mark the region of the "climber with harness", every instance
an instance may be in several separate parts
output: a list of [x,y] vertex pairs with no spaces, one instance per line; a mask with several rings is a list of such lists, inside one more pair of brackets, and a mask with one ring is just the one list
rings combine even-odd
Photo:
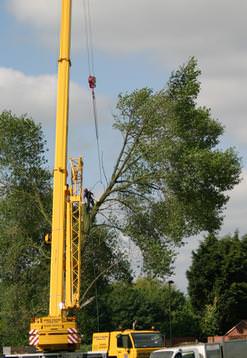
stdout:
[[86,188],[85,187],[83,197],[84,199],[86,204],[86,208],[88,212],[93,208],[94,204],[94,196],[92,192]]

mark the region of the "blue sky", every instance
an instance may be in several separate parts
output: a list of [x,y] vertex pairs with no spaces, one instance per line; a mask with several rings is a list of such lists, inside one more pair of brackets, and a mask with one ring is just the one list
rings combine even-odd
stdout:
[[[104,156],[104,164],[109,175],[120,144],[120,136],[111,129],[115,102],[119,93],[147,86],[157,90],[164,86],[171,72],[193,55],[197,57],[202,71],[201,81],[202,87],[199,103],[210,107],[214,116],[225,125],[225,133],[221,146],[235,145],[243,159],[243,180],[231,194],[231,199],[227,208],[222,234],[232,232],[238,227],[241,233],[247,232],[245,225],[247,212],[246,207],[247,192],[246,183],[247,176],[246,165],[247,123],[246,119],[247,49],[245,36],[247,28],[246,17],[247,3],[243,0],[108,0],[91,0],[93,28],[95,70],[97,78],[97,97],[101,146]],[[0,38],[2,49],[0,59],[0,110],[9,109],[18,114],[29,113],[37,122],[41,122],[48,140],[49,154],[49,164],[52,168],[54,144],[57,63],[59,40],[60,0],[0,0]],[[97,155],[90,97],[87,86],[88,69],[85,48],[85,38],[82,0],[73,0],[73,14],[70,125],[70,139],[69,150],[72,155],[83,154],[85,161],[85,185],[91,187],[98,181]],[[195,248],[199,238],[194,238],[181,250],[176,263],[176,283],[180,289],[186,289],[185,271],[189,265],[191,249]]]

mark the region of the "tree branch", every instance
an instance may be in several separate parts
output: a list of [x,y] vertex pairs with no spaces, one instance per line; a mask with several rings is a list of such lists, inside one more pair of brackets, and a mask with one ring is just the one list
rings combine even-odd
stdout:
[[95,278],[88,287],[85,291],[81,298],[79,303],[80,305],[81,308],[83,305],[82,301],[83,301],[89,291],[101,276],[102,276],[110,270],[115,266],[119,263],[118,262],[114,262],[113,264],[108,267],[96,276]]

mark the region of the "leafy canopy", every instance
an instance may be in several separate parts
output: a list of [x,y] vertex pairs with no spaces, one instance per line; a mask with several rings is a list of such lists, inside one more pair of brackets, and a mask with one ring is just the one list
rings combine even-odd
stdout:
[[47,309],[49,262],[49,253],[43,242],[44,235],[50,227],[51,174],[46,168],[45,149],[45,142],[41,127],[25,116],[17,117],[10,112],[3,112],[0,116],[0,234],[0,319],[1,323],[0,330],[1,344],[6,345],[14,345],[23,344],[26,340],[26,334],[31,317],[37,312],[42,313]]
[[[47,314],[49,293],[50,246],[44,243],[44,235],[51,230],[51,205],[52,191],[51,172],[47,169],[46,152],[46,143],[40,126],[26,116],[16,116],[10,112],[2,112],[0,118],[0,253],[0,345],[12,346],[25,345],[31,318]],[[82,304],[90,297],[98,295],[106,288],[110,280],[119,279],[131,280],[128,263],[119,253],[116,247],[116,236],[104,229],[93,227],[83,248],[82,283]],[[79,320],[83,331],[91,324],[87,331],[94,328],[96,313],[92,304],[88,310],[82,310]],[[96,287],[94,281],[98,278]],[[110,271],[111,266],[115,269]]]
[[[104,296],[107,303],[108,309],[108,329],[131,328],[134,321],[136,321],[136,329],[150,329],[153,325],[169,338],[169,323],[171,318],[173,336],[198,336],[198,322],[190,306],[189,302],[184,295],[173,286],[169,287],[168,283],[162,283],[157,280],[148,278],[140,278],[134,283],[118,282],[113,284]],[[170,303],[171,305],[171,317],[170,314]]]
[[237,324],[240,320],[245,318],[247,301],[247,236],[239,237],[237,232],[232,236],[227,236],[220,239],[213,235],[209,235],[201,244],[197,251],[193,253],[192,264],[187,273],[189,284],[188,290],[194,310],[199,314],[204,316],[202,328],[206,334],[225,334],[233,325]]
[[[129,236],[141,250],[144,260],[144,270],[151,275],[163,277],[171,272],[175,246],[182,244],[184,237],[204,231],[213,232],[219,228],[223,219],[223,211],[228,199],[226,192],[239,182],[240,164],[238,156],[233,149],[220,150],[218,146],[223,130],[222,125],[212,117],[209,109],[196,106],[200,87],[199,78],[200,72],[194,58],[172,74],[166,88],[157,92],[147,88],[119,95],[114,126],[122,134],[123,142],[111,176],[106,182],[106,188],[90,212],[85,211],[84,222],[85,244],[83,248],[84,259],[82,273],[84,282],[82,296],[85,300],[91,296],[96,296],[102,313],[100,319],[107,327],[106,318],[110,311],[114,317],[112,323],[120,321],[121,315],[110,308],[114,307],[114,297],[110,295],[108,300],[103,297],[112,280],[124,279],[129,283],[131,279],[126,258],[119,252],[117,242],[123,234]],[[0,116],[0,276],[0,331],[1,343],[5,345],[23,344],[31,316],[46,314],[48,302],[49,250],[43,244],[43,235],[50,230],[51,208],[51,175],[46,166],[46,145],[40,125],[26,116],[17,117],[10,112],[3,112]],[[90,305],[81,314],[81,326],[88,332],[97,325],[97,305]],[[160,315],[155,309],[146,315],[148,304],[140,293],[136,295],[146,306],[140,306],[138,317],[146,317],[148,324]],[[228,301],[230,306],[234,300],[235,290],[233,285]],[[192,317],[189,306],[183,307],[186,317]],[[159,295],[149,296],[151,302],[157,303]],[[118,297],[117,291],[124,295],[124,290],[117,287],[113,289]],[[6,335],[6,327],[12,327],[12,335]],[[246,292],[240,282],[236,290]],[[128,299],[133,298],[132,286]],[[178,302],[184,300],[178,295]]]
[[226,192],[239,182],[240,167],[239,158],[232,148],[221,150],[218,146],[223,130],[222,125],[212,117],[209,109],[197,106],[197,100],[200,88],[199,77],[200,73],[195,59],[191,58],[188,63],[172,74],[166,88],[157,92],[147,88],[120,95],[117,106],[114,127],[122,133],[123,143],[111,177],[107,182],[107,187],[94,207],[91,214],[87,228],[91,228],[95,223],[95,216],[99,217],[97,222],[130,237],[141,250],[144,258],[144,269],[156,276],[162,276],[169,274],[173,257],[174,247],[181,244],[184,237],[197,234],[202,231],[213,232],[220,228],[223,218],[223,211],[228,199]]

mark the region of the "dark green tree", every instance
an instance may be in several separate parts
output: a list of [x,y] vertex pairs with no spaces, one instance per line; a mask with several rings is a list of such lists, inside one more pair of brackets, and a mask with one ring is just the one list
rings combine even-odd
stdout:
[[[51,205],[52,191],[51,172],[47,169],[46,150],[46,143],[40,126],[26,116],[17,117],[10,112],[3,112],[0,116],[0,246],[1,253],[0,260],[0,345],[26,345],[31,317],[46,315],[48,310],[49,296],[50,247],[44,243],[44,235],[51,230]],[[100,296],[107,287],[110,280],[119,279],[131,280],[128,263],[117,247],[115,233],[96,227],[91,230],[82,252],[83,261],[82,270],[82,305],[89,297],[98,296],[93,299],[97,304],[99,314],[103,315],[105,304],[100,302]],[[83,332],[86,325],[90,326],[86,333],[97,330],[97,316],[94,304],[84,307],[79,318]],[[100,321],[105,322],[106,318],[100,316]]]
[[17,117],[10,112],[3,112],[0,116],[0,215],[0,248],[1,252],[0,261],[0,296],[1,344],[8,345],[17,345],[26,342],[29,322],[34,313],[46,311],[47,306],[49,261],[49,252],[43,243],[43,237],[50,225],[51,174],[46,167],[46,155],[45,142],[40,125],[35,124],[32,119],[25,116]]
[[202,328],[205,334],[223,334],[235,324],[245,317],[246,312],[245,308],[247,303],[247,252],[246,248],[247,240],[247,236],[239,237],[238,232],[231,236],[227,236],[220,239],[213,235],[206,237],[196,252],[193,252],[192,263],[191,267],[187,272],[189,283],[188,289],[192,304],[197,313],[204,316]]
[[169,291],[168,284],[160,282],[154,279],[148,278],[140,278],[135,283],[119,282],[113,284],[110,290],[105,297],[107,302],[109,318],[110,329],[116,329],[120,327],[125,328],[131,328],[134,321],[137,321],[136,328],[143,329],[149,329],[153,326],[161,331],[165,335],[169,338],[169,302],[171,302],[171,313],[172,331],[174,336],[186,336],[190,335],[194,336],[198,336],[198,321],[190,306],[189,302],[185,296],[173,286]]
[[[166,88],[158,92],[146,88],[119,96],[114,126],[123,135],[123,144],[113,170],[111,177],[107,179],[106,188],[90,212],[85,212],[84,231],[86,238],[83,250],[85,259],[83,271],[84,284],[82,288],[82,299],[86,300],[94,295],[96,287],[102,296],[110,281],[125,277],[127,281],[131,279],[125,258],[117,247],[122,234],[129,236],[141,250],[144,260],[144,270],[152,276],[163,277],[171,272],[175,247],[181,244],[183,238],[204,231],[213,232],[220,227],[223,217],[223,211],[228,198],[226,192],[239,182],[240,165],[238,156],[232,148],[222,151],[218,147],[220,137],[223,133],[223,126],[212,118],[209,109],[198,107],[197,100],[200,88],[198,77],[200,73],[193,57],[188,63],[172,74]],[[0,117],[0,247],[2,255],[0,259],[0,327],[17,326],[12,337],[4,335],[4,329],[0,333],[3,344],[15,344],[24,342],[24,338],[31,315],[46,314],[48,302],[49,250],[43,243],[43,237],[50,229],[51,207],[51,176],[46,167],[45,143],[40,126],[25,116],[19,118],[6,111]],[[83,312],[88,316],[96,315],[92,305],[88,305]],[[102,306],[100,312],[104,311],[105,303],[99,299],[98,303]],[[18,301],[18,314],[13,310]],[[94,318],[93,325],[99,325]],[[103,315],[99,321],[105,322]]]
[[223,211],[228,199],[226,192],[239,182],[240,164],[234,149],[220,150],[218,146],[224,127],[212,117],[209,109],[196,105],[200,89],[199,77],[200,73],[196,61],[192,58],[176,72],[172,74],[166,88],[157,92],[147,88],[120,95],[117,106],[114,127],[122,133],[123,144],[111,176],[107,181],[107,187],[95,205],[87,221],[86,232],[95,224],[95,216],[99,217],[97,222],[129,236],[141,250],[144,260],[144,269],[155,276],[164,276],[170,272],[173,259],[174,246],[181,244],[183,238],[204,231],[212,232],[220,228],[223,217]]

